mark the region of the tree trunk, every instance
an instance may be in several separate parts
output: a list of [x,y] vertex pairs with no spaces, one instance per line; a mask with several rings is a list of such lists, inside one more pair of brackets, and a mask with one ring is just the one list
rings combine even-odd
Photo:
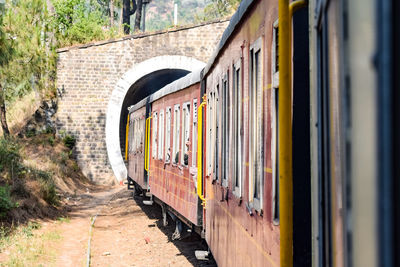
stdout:
[[4,90],[0,82],[0,120],[4,138],[6,138],[10,136],[10,132],[7,124],[6,115],[5,101],[4,94]]
[[135,21],[134,27],[134,31],[140,31],[140,27],[142,14],[142,0],[137,0],[137,9]]
[[122,6],[119,13],[120,18],[119,16],[119,26],[118,24],[119,33],[122,33],[123,29],[123,11]]
[[[52,64],[51,60],[48,56],[46,59],[45,82],[45,89],[47,90],[50,88],[55,88],[55,71],[52,67],[51,64]],[[47,55],[51,55],[52,54],[51,50],[56,46],[56,43],[55,34],[51,29],[44,33],[48,36],[47,41],[45,38],[46,51]],[[47,8],[48,13],[50,17],[53,17],[55,13],[55,10],[51,0],[46,0]]]
[[[123,0],[123,26],[125,35],[130,33],[130,16],[134,14],[137,9],[136,1],[134,0],[132,0],[132,4],[133,6],[131,9],[131,0]],[[141,0],[137,0],[140,1],[141,4]]]
[[110,10],[110,27],[113,27],[114,25],[114,0],[110,0],[109,8]]

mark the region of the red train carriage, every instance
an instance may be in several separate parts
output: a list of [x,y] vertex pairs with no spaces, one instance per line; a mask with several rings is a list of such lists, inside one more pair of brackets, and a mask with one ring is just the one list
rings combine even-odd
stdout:
[[[164,207],[166,207],[189,226],[193,226],[200,233],[202,222],[202,211],[196,191],[197,171],[197,109],[200,93],[200,71],[190,74],[168,85],[130,108],[131,125],[135,128],[129,132],[129,146],[135,142],[135,136],[144,141],[143,153],[130,154],[128,175],[143,189],[149,189],[150,194]],[[145,116],[146,104],[150,113],[147,117],[144,136],[140,128],[136,128],[132,123],[133,118]],[[142,163],[141,176],[137,174],[134,164],[139,161]],[[147,175],[143,175],[143,169]]]
[[204,163],[206,210],[206,240],[219,266],[279,266],[280,238],[277,185],[277,146],[276,142],[277,126],[276,96],[279,83],[277,75],[276,52],[277,22],[278,16],[277,1],[244,1],[233,18],[221,41],[216,55],[206,66],[203,79],[206,86],[207,104],[206,113],[207,121],[204,134]]
[[[148,190],[164,208],[166,207],[187,224],[205,232],[205,238],[219,266],[280,266],[281,233],[279,216],[278,163],[278,91],[279,85],[278,42],[278,1],[247,0],[242,2],[224,34],[216,52],[202,72],[193,73],[167,86],[130,108],[132,130],[129,137],[129,144],[135,140],[135,136],[143,141],[141,154],[129,154],[129,176],[142,188]],[[144,173],[142,177],[134,172],[135,157],[144,165]],[[142,118],[140,125],[145,125],[145,132],[132,123],[132,118]]]
[[[389,48],[400,39],[392,31],[391,16],[400,8],[396,1],[356,1],[302,1],[279,0],[279,26],[278,21],[278,0],[243,0],[225,32],[215,53],[200,75],[196,72],[169,85],[130,108],[129,157],[129,176],[138,186],[154,195],[164,208],[167,206],[186,223],[204,231],[206,240],[219,266],[379,266],[397,266],[399,241],[397,225],[399,220],[398,196],[398,166],[391,166],[399,158],[398,147],[394,147],[399,129],[397,111],[392,106],[397,90],[388,80],[394,72],[388,60],[399,56]],[[374,54],[375,70],[369,61]],[[378,16],[380,24],[376,24],[374,16]],[[373,41],[379,43],[377,51]]]

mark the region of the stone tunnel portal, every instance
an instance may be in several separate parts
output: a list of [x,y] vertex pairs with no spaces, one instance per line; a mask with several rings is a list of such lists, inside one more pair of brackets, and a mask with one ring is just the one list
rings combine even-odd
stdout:
[[167,55],[151,58],[135,65],[124,74],[118,81],[113,90],[108,102],[106,118],[106,143],[108,158],[116,179],[119,182],[127,178],[127,169],[124,162],[122,154],[125,143],[125,134],[126,120],[129,106],[136,103],[171,82],[184,76],[190,72],[202,69],[206,64],[192,57],[173,55]]
[[125,152],[126,134],[126,127],[128,111],[128,107],[137,103],[146,97],[157,91],[166,85],[184,76],[191,71],[180,69],[165,69],[153,72],[145,76],[140,79],[130,87],[126,95],[122,105],[119,129],[120,147],[123,156]]

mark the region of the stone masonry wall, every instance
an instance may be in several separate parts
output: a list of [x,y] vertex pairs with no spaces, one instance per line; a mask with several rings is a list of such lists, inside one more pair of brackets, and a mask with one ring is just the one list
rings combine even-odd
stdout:
[[157,56],[168,55],[179,55],[195,58],[206,63],[212,54],[224,30],[228,26],[229,21],[219,21],[195,26],[154,33],[129,36],[119,39],[60,49],[58,50],[57,77],[57,85],[59,97],[58,110],[56,116],[56,126],[58,134],[65,132],[76,137],[77,141],[74,153],[83,172],[89,179],[100,184],[108,184],[114,182],[114,176],[107,155],[105,139],[105,128],[107,107],[110,95],[115,85],[122,75],[135,65],[143,61]]

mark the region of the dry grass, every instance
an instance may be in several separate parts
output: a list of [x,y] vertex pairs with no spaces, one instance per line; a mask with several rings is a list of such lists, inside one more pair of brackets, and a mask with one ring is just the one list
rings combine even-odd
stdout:
[[[7,109],[7,121],[11,134],[15,134],[19,132],[25,125],[28,119],[30,119],[34,113],[40,106],[40,98],[37,97],[35,92],[31,92],[15,102],[10,105]],[[0,126],[0,128],[0,135],[4,134]]]
[[[13,233],[9,234],[2,232],[0,239],[0,248],[1,252],[0,257],[0,266],[8,266],[12,267],[27,266],[53,266],[56,258],[57,252],[54,248],[54,245],[62,240],[61,234],[56,228],[49,231],[40,231],[40,224],[33,222],[25,226],[18,226]],[[60,221],[56,223],[64,223]],[[1,228],[2,231],[5,228]]]

